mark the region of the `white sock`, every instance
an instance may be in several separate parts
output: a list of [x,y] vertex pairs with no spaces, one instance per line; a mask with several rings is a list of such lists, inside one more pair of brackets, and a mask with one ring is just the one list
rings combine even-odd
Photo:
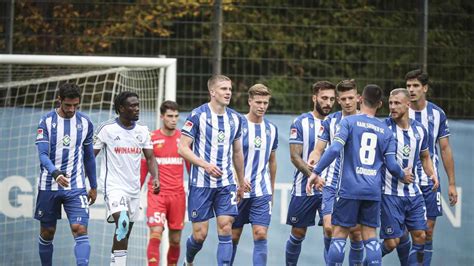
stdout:
[[110,258],[110,266],[115,266],[115,258],[114,253],[111,253]]
[[116,250],[112,253],[114,254],[114,258],[115,262],[114,266],[126,266],[127,256],[127,250]]

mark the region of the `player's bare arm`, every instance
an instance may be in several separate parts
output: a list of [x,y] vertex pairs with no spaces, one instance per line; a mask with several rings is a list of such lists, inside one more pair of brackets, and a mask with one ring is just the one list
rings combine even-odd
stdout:
[[244,192],[248,192],[251,190],[251,186],[249,181],[245,179],[244,172],[244,159],[243,155],[242,146],[240,139],[236,139],[233,143],[233,163],[239,185],[238,192],[237,190],[238,195],[238,199],[239,201],[242,197],[243,199],[243,194]]
[[[269,158],[269,165],[270,177],[271,183],[272,195],[273,197],[275,184],[276,179],[277,163],[276,156],[276,152],[274,151],[272,151]],[[272,202],[273,204],[273,199]]]
[[303,149],[303,145],[299,144],[290,144],[290,153],[291,161],[296,168],[306,176],[309,177],[311,174],[311,169],[306,162],[302,159]]
[[445,170],[448,176],[449,187],[448,192],[449,197],[450,205],[453,206],[457,203],[458,199],[458,196],[455,181],[455,177],[454,164],[451,146],[450,146],[448,137],[444,137],[444,138],[439,139],[439,143],[441,150],[441,155],[444,167]]
[[160,190],[159,172],[158,169],[157,163],[153,152],[153,149],[143,149],[143,151],[147,164],[148,169],[150,174],[153,179],[153,192],[154,194],[158,194]]
[[323,153],[328,143],[322,140],[318,139],[316,145],[314,149],[310,154],[308,158],[308,162],[307,162],[312,172],[312,168],[316,165]]
[[436,174],[434,170],[433,163],[428,149],[423,151],[420,154],[420,160],[421,160],[424,172],[431,178],[434,184],[433,185],[433,191],[437,190],[437,189],[439,186],[439,182]]
[[206,172],[212,176],[217,178],[222,176],[223,173],[221,169],[219,169],[216,165],[209,163],[195,155],[191,148],[190,148],[194,140],[190,137],[185,135],[181,135],[180,141],[178,147],[178,152],[184,159],[192,164],[196,165],[205,169]]

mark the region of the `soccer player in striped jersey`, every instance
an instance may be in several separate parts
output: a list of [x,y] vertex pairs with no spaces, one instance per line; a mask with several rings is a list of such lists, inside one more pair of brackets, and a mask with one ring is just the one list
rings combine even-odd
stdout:
[[[209,221],[212,217],[217,216],[217,229],[219,241],[217,252],[217,265],[229,265],[232,257],[232,224],[238,213],[237,202],[250,187],[244,178],[244,171],[242,145],[240,140],[241,136],[242,118],[240,114],[228,107],[232,94],[232,86],[231,81],[228,77],[221,75],[214,75],[208,81],[208,88],[210,95],[210,101],[193,110],[186,120],[182,130],[182,134],[178,150],[181,156],[192,164],[189,181],[188,216],[192,223],[193,231],[186,244],[186,264],[192,265],[195,256],[201,248],[207,236]],[[239,187],[237,188],[234,179],[234,168]]]
[[316,181],[316,188],[321,189],[324,185],[324,179],[320,178],[322,171],[330,165],[337,156],[342,156],[342,170],[339,182],[338,198],[334,205],[332,216],[332,223],[334,227],[332,240],[327,257],[328,265],[343,265],[346,240],[351,227],[360,224],[366,252],[365,263],[369,265],[381,265],[382,255],[379,242],[376,235],[376,229],[379,225],[379,220],[382,180],[381,169],[385,167],[398,178],[409,184],[414,180],[409,168],[404,170],[397,163],[395,153],[395,141],[390,130],[385,123],[374,117],[377,111],[382,105],[382,90],[376,85],[369,84],[364,89],[362,96],[361,113],[356,115],[348,116],[341,121],[333,142],[320,159],[308,181],[311,184]]
[[322,200],[322,196],[320,192],[316,190],[312,190],[310,194],[306,192],[306,185],[308,178],[311,174],[311,168],[307,163],[309,154],[313,151],[318,137],[322,132],[322,128],[321,123],[331,111],[335,101],[335,85],[327,81],[319,81],[312,85],[313,93],[312,99],[314,104],[313,111],[305,113],[296,118],[291,126],[289,142],[290,146],[291,160],[295,167],[292,195],[288,209],[287,219],[286,223],[292,227],[291,232],[286,244],[286,265],[296,265],[301,251],[301,246],[306,234],[307,228],[315,225],[315,218],[317,210],[321,218],[321,213],[320,209]]
[[242,120],[242,135],[241,139],[242,143],[244,158],[244,167],[245,179],[251,183],[251,191],[244,194],[244,199],[239,202],[238,207],[239,213],[234,222],[232,231],[233,249],[232,264],[234,259],[238,243],[245,224],[251,223],[252,227],[254,243],[253,258],[253,265],[267,265],[267,230],[271,219],[272,197],[274,189],[277,168],[276,159],[276,150],[278,146],[278,131],[276,126],[266,119],[264,117],[268,107],[271,95],[270,91],[264,84],[256,84],[248,89],[248,96],[249,112]]
[[[323,121],[323,133],[318,139],[315,149],[310,155],[308,161],[309,165],[314,166],[319,160],[321,155],[329,144],[330,145],[333,141],[336,130],[342,118],[352,115],[357,114],[357,109],[360,96],[357,91],[355,80],[344,80],[336,85],[336,98],[342,110],[331,114]],[[326,260],[332,236],[332,225],[331,221],[334,202],[336,195],[340,171],[340,162],[341,158],[337,157],[331,164],[325,172],[323,177],[326,183],[322,191],[322,208],[324,236],[324,257]],[[360,224],[355,227],[351,228],[349,236],[351,241],[351,246],[349,256],[349,265],[359,265],[362,263],[364,254],[362,238],[360,230]],[[307,184],[307,192],[312,189]]]
[[[388,254],[399,245],[402,238],[409,239],[408,235],[404,234],[406,230],[410,231],[413,242],[410,252],[398,253],[401,265],[419,265],[423,263],[426,223],[426,209],[421,191],[419,185],[420,173],[416,171],[416,164],[421,161],[424,171],[433,181],[433,189],[436,190],[438,186],[438,181],[433,166],[428,148],[428,137],[427,132],[423,125],[415,120],[409,118],[409,112],[410,98],[408,90],[401,88],[392,90],[389,99],[389,107],[391,117],[386,119],[387,126],[391,129],[396,140],[396,150],[398,163],[404,168],[408,168],[412,169],[412,173],[415,178],[413,183],[409,184],[405,184],[386,171],[382,183],[381,224],[380,237],[384,240],[382,248],[382,255]],[[410,242],[407,242],[408,248],[410,251]]]
[[[150,229],[149,240],[147,250],[148,266],[158,266],[160,261],[160,246],[165,223],[167,223],[169,231],[169,248],[167,254],[167,265],[176,265],[178,261],[180,253],[180,245],[181,233],[184,226],[185,207],[186,203],[185,194],[183,183],[184,160],[178,153],[178,145],[180,138],[181,132],[175,128],[179,118],[179,107],[177,103],[173,101],[164,101],[160,107],[161,128],[151,132],[151,140],[160,175],[160,194],[153,193],[153,180],[149,179],[148,183],[147,202],[147,224]],[[142,158],[141,171],[141,186],[145,181],[148,173],[148,169],[146,160]]]
[[[77,265],[89,265],[90,245],[87,230],[89,215],[89,206],[94,203],[97,195],[96,166],[92,148],[93,134],[93,124],[85,114],[77,111],[81,98],[79,87],[75,84],[66,83],[59,86],[58,97],[59,107],[43,116],[40,121],[37,130],[36,143],[39,155],[41,173],[40,173],[37,199],[36,203],[35,218],[40,221],[39,254],[42,265],[52,265],[53,247],[53,240],[56,229],[57,220],[61,218],[61,205],[63,206],[68,218],[70,226],[75,242],[74,252]],[[87,193],[85,178],[86,174],[90,184],[90,189]]]
[[[456,190],[454,164],[452,152],[449,142],[450,131],[447,118],[444,111],[440,107],[426,100],[426,94],[428,90],[429,75],[421,70],[417,69],[409,72],[405,75],[406,87],[410,94],[410,98],[411,102],[409,116],[410,118],[422,123],[426,129],[428,134],[428,144],[429,150],[434,166],[435,172],[438,173],[438,169],[439,161],[437,144],[439,143],[443,164],[448,177],[449,185],[448,189],[449,201],[452,207],[456,204],[458,195]],[[428,229],[426,232],[425,257],[424,265],[430,265],[433,249],[433,237],[434,229],[437,217],[442,215],[442,209],[440,196],[441,194],[441,187],[437,190],[433,190],[433,183],[422,169],[421,163],[418,163],[417,172],[421,175],[420,180],[420,187],[424,197],[427,210],[427,220]]]
[[157,165],[154,155],[148,127],[138,122],[139,116],[139,98],[135,92],[123,91],[114,98],[114,107],[118,117],[105,122],[97,129],[94,139],[94,152],[96,156],[102,151],[102,161],[100,174],[100,183],[102,187],[108,215],[107,221],[115,224],[111,257],[111,265],[121,266],[126,265],[128,241],[134,222],[139,217],[140,193],[140,174],[141,158],[142,152],[146,159],[148,168],[153,180],[152,188],[155,194],[159,194],[160,186]]

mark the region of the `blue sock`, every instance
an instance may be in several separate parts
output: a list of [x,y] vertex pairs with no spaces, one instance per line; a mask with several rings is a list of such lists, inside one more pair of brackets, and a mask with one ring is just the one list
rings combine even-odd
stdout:
[[349,265],[361,265],[363,261],[364,253],[364,246],[362,241],[351,241],[351,244],[349,256]]
[[381,245],[377,239],[378,238],[370,238],[366,240],[364,240],[364,244],[366,253],[366,256],[364,264],[370,266],[381,265],[382,260],[382,256]]
[[76,259],[76,265],[80,266],[89,264],[90,248],[89,238],[88,235],[83,235],[75,238],[75,246],[74,250]]
[[237,249],[238,244],[234,243],[233,244],[233,252],[232,254],[231,265],[235,264],[234,263],[234,261]]
[[286,265],[289,266],[297,265],[297,261],[298,261],[301,250],[301,245],[304,238],[299,239],[291,234],[290,235],[290,236],[286,243],[286,250],[285,254],[286,260]]
[[391,250],[387,249],[383,241],[381,241],[380,244],[381,245],[382,257],[392,252],[394,250]]
[[186,244],[186,262],[191,263],[194,261],[195,256],[201,249],[203,245],[202,243],[199,243],[195,241],[192,235],[190,236],[189,236],[187,241]]
[[432,256],[433,252],[433,245],[432,241],[426,241],[424,248],[424,261],[423,265],[425,266],[429,266],[431,263]]
[[332,238],[330,247],[328,252],[327,259],[328,261],[326,265],[330,266],[337,265],[342,265],[344,259],[345,251],[346,239],[344,238]]
[[39,253],[42,266],[48,266],[52,265],[53,249],[53,240],[44,240],[40,235],[38,240],[39,246]]
[[233,247],[232,241],[232,237],[231,235],[227,235],[223,236],[224,235],[220,235],[218,236],[219,242],[217,252],[217,258],[218,266],[230,265],[230,263],[232,259]]
[[327,256],[331,242],[331,238],[329,237],[324,237],[324,259],[327,264]]
[[417,244],[413,243],[409,256],[408,261],[408,265],[412,265],[416,266],[422,264],[423,262],[424,249],[424,245],[420,244]]
[[261,239],[263,240],[254,240],[253,262],[253,264],[255,266],[259,266],[263,265],[263,266],[267,264],[267,240],[265,239]]
[[410,252],[411,247],[411,243],[410,238],[408,232],[404,232],[406,233],[400,238],[400,242],[398,246],[397,247],[397,251],[401,266],[405,266],[408,265],[408,259]]

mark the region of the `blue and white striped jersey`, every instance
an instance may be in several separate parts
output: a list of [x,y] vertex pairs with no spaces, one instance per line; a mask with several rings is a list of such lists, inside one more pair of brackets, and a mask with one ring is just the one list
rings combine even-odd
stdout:
[[421,195],[421,191],[419,187],[420,177],[416,170],[416,166],[420,161],[420,152],[428,149],[427,133],[422,124],[414,120],[410,119],[410,129],[403,129],[397,126],[396,122],[391,118],[387,118],[386,121],[387,126],[393,131],[393,135],[396,141],[396,146],[397,160],[402,168],[412,167],[415,179],[413,183],[407,184],[402,183],[397,177],[393,177],[387,169],[383,175],[382,188],[382,193],[387,195],[406,196],[414,196]]
[[197,108],[188,116],[182,129],[183,134],[193,139],[192,149],[196,156],[219,167],[223,173],[222,177],[216,178],[209,175],[204,169],[195,165],[191,165],[190,182],[190,186],[203,187],[211,187],[211,188],[228,186],[235,183],[233,175],[232,150],[233,142],[241,137],[241,124],[242,116],[230,108],[226,108],[225,114],[217,114],[212,111],[208,103],[206,103]]
[[[442,109],[436,105],[428,101],[426,107],[421,111],[417,111],[410,109],[409,113],[409,117],[419,122],[424,126],[427,131],[428,135],[428,145],[430,154],[432,159],[435,172],[438,174],[438,167],[440,160],[438,153],[437,143],[439,139],[450,136],[450,132],[446,115]],[[430,178],[424,172],[422,168],[421,162],[419,162],[417,166],[417,172],[421,177],[420,186],[426,186],[433,183]]]
[[[316,143],[317,138],[322,134],[323,130],[322,124],[322,120],[315,117],[312,112],[307,112],[297,117],[293,122],[291,126],[290,131],[289,144],[301,144],[303,147],[302,158],[305,162],[309,159],[309,154],[314,150]],[[294,176],[294,181],[292,191],[292,195],[299,196],[307,196],[306,187],[307,181],[309,177],[305,175],[297,169],[295,169]],[[320,194],[321,192],[315,188],[313,191],[314,194]]]
[[[323,133],[319,136],[319,140],[326,142],[328,146],[332,143],[337,130],[337,128],[342,118],[343,118],[342,111],[338,111],[327,116],[325,120],[322,123],[323,129]],[[341,157],[339,155],[326,169],[325,175],[322,175],[326,182],[325,185],[336,189],[337,188],[340,172]]]
[[86,186],[83,159],[84,154],[83,145],[92,145],[93,139],[93,125],[89,118],[84,114],[80,112],[76,112],[72,118],[66,119],[59,116],[55,109],[42,117],[38,126],[36,140],[35,144],[44,143],[48,143],[49,147],[49,158],[53,166],[50,170],[59,170],[65,172],[70,178],[70,182],[69,187],[64,188],[58,185],[51,175],[53,171],[49,172],[46,165],[40,164],[41,169],[38,186],[40,190],[54,191],[61,190],[65,190],[84,189]]
[[278,132],[277,127],[266,119],[264,119],[262,123],[251,123],[245,116],[242,120],[242,144],[244,156],[244,166],[245,178],[251,183],[251,191],[244,194],[244,198],[257,197],[267,195],[271,195],[272,191],[269,166],[269,160],[271,152],[276,150],[278,146]]

